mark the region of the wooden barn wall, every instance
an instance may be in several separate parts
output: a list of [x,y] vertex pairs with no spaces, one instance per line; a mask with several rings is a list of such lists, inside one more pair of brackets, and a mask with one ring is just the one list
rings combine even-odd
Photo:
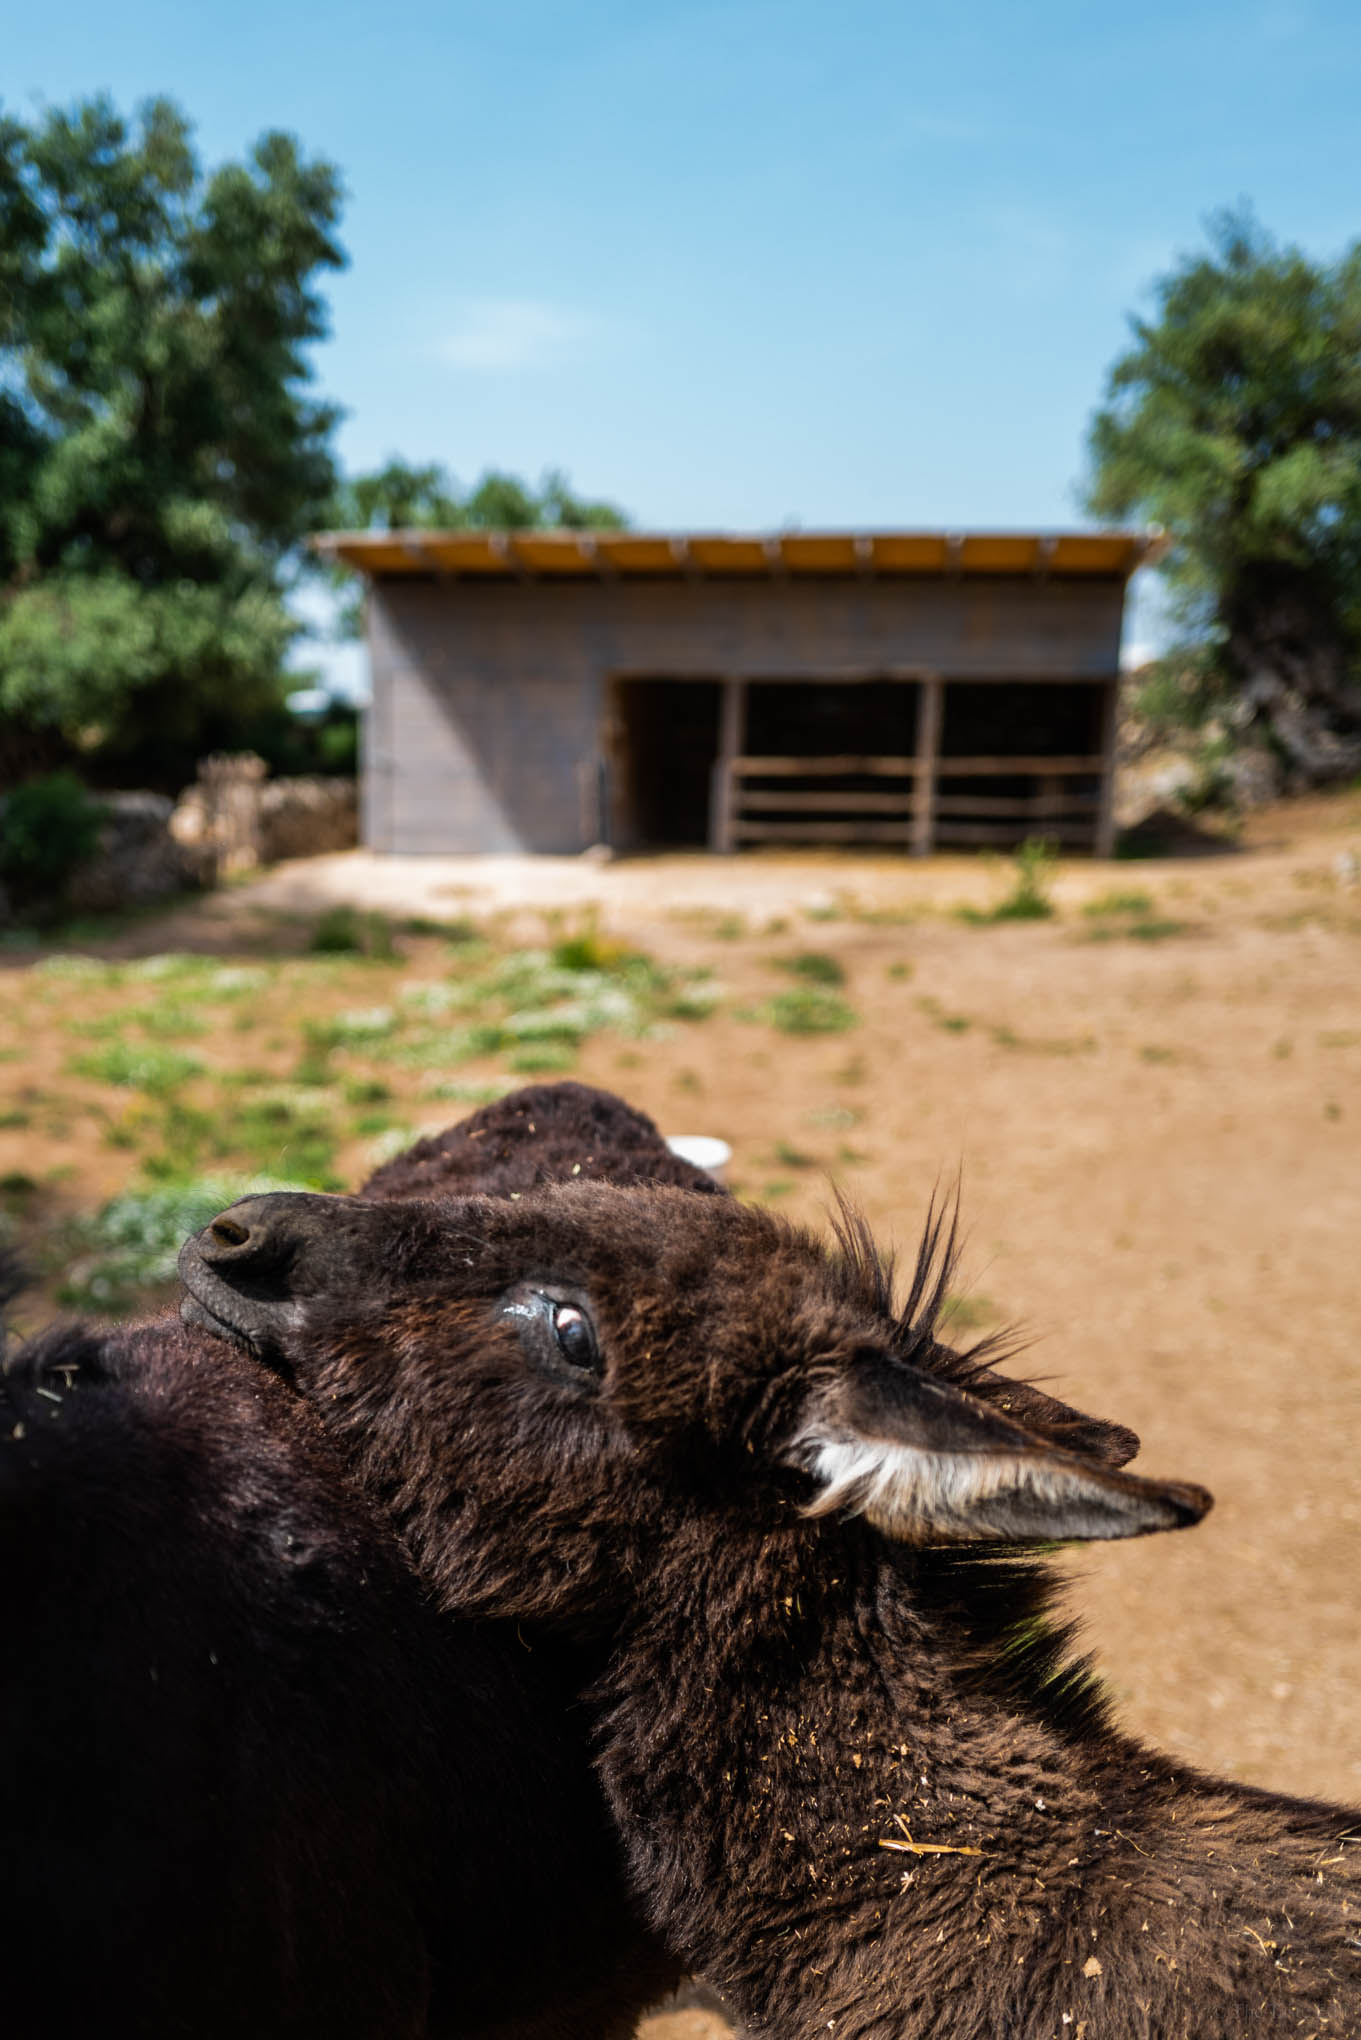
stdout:
[[817,677],[850,669],[915,668],[966,678],[1103,679],[1116,673],[1124,589],[1118,580],[801,581],[477,584],[394,578],[374,584],[368,609],[374,697],[365,735],[364,835],[373,848],[405,852],[506,851],[575,852],[595,836],[590,788],[598,757],[607,678],[613,674]]

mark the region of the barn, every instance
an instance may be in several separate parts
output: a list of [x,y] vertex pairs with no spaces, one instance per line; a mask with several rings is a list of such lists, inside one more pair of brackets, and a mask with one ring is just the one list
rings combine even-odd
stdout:
[[365,575],[373,692],[363,744],[363,837],[372,849],[410,853],[522,851],[574,853],[600,842],[624,850],[690,845],[727,853],[765,845],[868,845],[922,854],[940,846],[1011,846],[1035,834],[1102,855],[1111,850],[1115,709],[1123,603],[1129,575],[1161,549],[1158,534],[842,532],[749,535],[411,530],[320,535],[317,551]]

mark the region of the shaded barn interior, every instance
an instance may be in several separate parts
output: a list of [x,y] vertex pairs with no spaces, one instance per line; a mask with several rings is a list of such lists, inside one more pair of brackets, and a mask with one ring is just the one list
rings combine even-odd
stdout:
[[1041,833],[1071,848],[1109,852],[1119,638],[1126,580],[1160,545],[1141,534],[788,534],[767,538],[608,533],[410,533],[326,534],[317,547],[366,573],[374,692],[363,744],[364,839],[372,848],[412,851],[709,848],[723,853],[780,844],[865,844],[917,853],[952,844],[1005,847]]

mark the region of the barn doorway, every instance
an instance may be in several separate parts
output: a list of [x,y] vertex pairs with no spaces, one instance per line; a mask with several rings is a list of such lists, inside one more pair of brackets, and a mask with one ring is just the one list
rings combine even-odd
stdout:
[[945,685],[933,837],[937,844],[1012,847],[1037,834],[1067,847],[1092,848],[1098,837],[1107,772],[1105,721],[1110,706],[1108,683],[1053,681],[951,681]]
[[607,750],[611,780],[611,837],[616,846],[624,849],[705,847],[709,842],[712,775],[720,744],[722,682],[710,677],[623,678],[614,682]]
[[[660,675],[617,677],[612,684],[605,751],[608,762],[610,838],[621,849],[713,846],[725,833],[714,803],[725,806],[731,844],[843,842],[907,843],[911,835],[914,777],[910,766],[918,739],[921,688],[915,679],[871,673],[833,678],[766,676],[736,680]],[[740,760],[740,771],[724,773],[724,757]]]

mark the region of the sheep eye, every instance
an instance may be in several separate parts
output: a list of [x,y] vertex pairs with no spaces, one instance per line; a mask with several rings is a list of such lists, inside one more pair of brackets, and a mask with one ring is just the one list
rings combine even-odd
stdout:
[[552,1306],[551,1324],[559,1352],[572,1367],[598,1373],[600,1366],[600,1357],[594,1332],[589,1320],[579,1307],[570,1303],[559,1303]]

